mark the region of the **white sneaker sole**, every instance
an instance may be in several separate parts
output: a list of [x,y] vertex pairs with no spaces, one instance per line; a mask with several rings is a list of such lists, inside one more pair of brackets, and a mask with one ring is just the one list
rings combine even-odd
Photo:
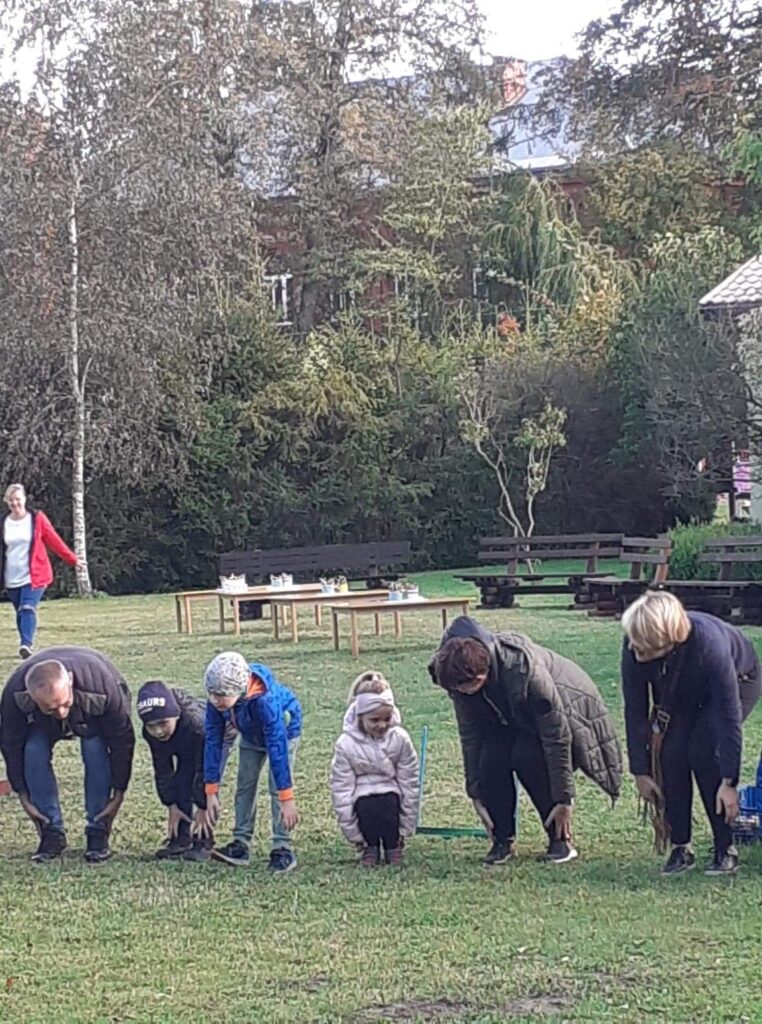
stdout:
[[562,858],[553,857],[553,858],[546,855],[539,859],[544,863],[558,865],[570,862],[578,858],[578,852],[575,848],[571,848],[566,856]]

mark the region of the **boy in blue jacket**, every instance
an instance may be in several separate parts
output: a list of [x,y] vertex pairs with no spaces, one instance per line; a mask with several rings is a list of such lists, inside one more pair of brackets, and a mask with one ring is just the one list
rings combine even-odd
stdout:
[[254,833],[257,788],[263,764],[269,760],[269,784],[272,814],[272,847],[268,868],[275,873],[285,873],[294,869],[297,863],[290,835],[298,820],[293,785],[293,766],[301,733],[302,711],[298,700],[290,690],[278,682],[269,668],[259,663],[248,664],[243,656],[236,652],[226,652],[216,656],[205,669],[204,682],[208,697],[205,726],[204,775],[207,809],[197,813],[197,830],[207,834],[219,818],[220,808],[218,793],[223,765],[223,751],[226,726],[231,723],[240,734],[238,774],[235,797],[235,823],[232,842],[212,851],[213,858],[233,866],[244,866],[250,863],[249,847]]

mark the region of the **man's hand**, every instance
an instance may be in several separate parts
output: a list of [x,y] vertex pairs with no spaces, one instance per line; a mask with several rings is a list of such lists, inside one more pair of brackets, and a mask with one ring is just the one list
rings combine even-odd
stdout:
[[38,826],[45,826],[49,824],[49,819],[39,811],[39,810],[32,802],[27,794],[23,793],[19,793],[19,801],[24,811],[31,820]]
[[213,824],[209,818],[207,809],[197,808],[194,817],[193,823],[191,827],[191,834],[196,838],[208,839],[213,837]]
[[648,775],[634,775],[635,783],[640,797],[645,801],[649,803],[658,803],[662,801],[663,797],[661,790],[653,778]]
[[548,830],[554,823],[556,839],[570,841],[571,837],[572,806],[565,804],[556,804],[544,823],[545,826]]
[[210,826],[215,826],[219,819],[221,812],[221,805],[218,793],[207,794],[206,801],[207,804],[205,817]]
[[723,780],[717,791],[716,798],[716,811],[719,815],[724,813],[726,823],[730,825],[734,822],[738,814],[739,808],[739,801],[737,787],[730,784]]
[[297,825],[299,818],[297,807],[294,799],[290,799],[282,802],[280,806],[283,823],[285,828],[290,831]]
[[110,828],[121,807],[124,799],[124,791],[118,790],[114,790],[112,796],[102,811],[95,817],[95,821],[106,821]]
[[177,837],[180,824],[183,821],[190,823],[191,819],[175,804],[171,804],[168,810],[168,818],[167,833],[169,838]]

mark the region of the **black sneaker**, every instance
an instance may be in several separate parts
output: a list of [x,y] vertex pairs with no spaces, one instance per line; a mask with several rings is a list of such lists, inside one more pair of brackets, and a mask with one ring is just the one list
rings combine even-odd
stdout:
[[695,854],[686,846],[674,846],[666,862],[661,870],[661,874],[670,876],[682,873],[691,870],[695,867]]
[[296,857],[292,851],[284,848],[273,849],[270,855],[268,868],[273,873],[280,874],[284,874],[294,870],[297,866],[297,861]]
[[67,844],[64,830],[48,827],[42,829],[40,840],[38,847],[31,859],[34,864],[46,864],[62,856]]
[[155,858],[160,860],[169,859],[178,859],[191,849],[192,845],[191,837],[187,834],[180,834],[176,836],[167,838],[163,845],[156,851]]
[[213,846],[213,839],[209,838],[195,838],[188,850],[182,854],[182,860],[192,862],[204,862],[210,860],[212,856]]
[[548,848],[545,854],[538,859],[545,863],[562,864],[572,861],[578,857],[578,853],[570,841],[566,840],[555,839],[550,841]]
[[222,847],[214,848],[211,853],[212,858],[235,867],[241,867],[250,865],[250,854],[248,845],[239,840],[235,840],[230,843]]
[[483,858],[482,865],[485,867],[490,867],[500,865],[505,863],[514,857],[514,847],[512,839],[505,841],[495,841],[487,855]]
[[708,876],[732,876],[737,872],[739,859],[735,846],[730,846],[724,853],[720,853],[715,849],[712,861],[706,867],[704,874]]
[[94,865],[103,863],[111,857],[111,851],[109,845],[109,837],[105,830],[97,829],[87,830],[86,839],[86,849],[84,857],[86,862]]
[[19,649],[19,655],[20,659],[25,660],[31,657],[33,653],[33,649],[30,645],[22,644]]

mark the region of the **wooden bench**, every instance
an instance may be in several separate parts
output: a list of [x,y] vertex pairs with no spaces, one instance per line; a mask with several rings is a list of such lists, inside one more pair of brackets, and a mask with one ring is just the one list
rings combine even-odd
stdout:
[[[598,573],[600,559],[619,559],[623,537],[621,533],[589,533],[591,534],[485,537],[479,540],[479,561],[494,563],[506,561],[505,574],[482,573],[455,577],[473,583],[481,590],[481,607],[512,607],[518,594],[580,594],[583,580]],[[585,564],[578,573],[537,571],[533,563],[549,559],[575,559]],[[519,573],[519,564],[527,565],[529,571]]]
[[738,579],[744,567],[762,563],[762,535],[715,538],[707,541],[699,558],[699,563],[719,566],[718,578],[713,580],[677,580],[668,578],[662,582],[654,584],[655,588],[667,590],[679,598],[688,610],[704,611],[738,624],[762,624],[762,581]]
[[322,620],[321,607],[326,604],[345,604],[355,602],[363,603],[371,599],[388,599],[389,591],[386,589],[368,590],[352,590],[342,593],[327,594],[319,592],[308,594],[283,594],[271,597],[270,602],[273,612],[272,619],[274,640],[280,640],[280,617],[277,613],[278,609],[289,613],[291,633],[291,639],[294,644],[298,643],[298,610],[306,606],[314,608],[315,624],[320,627]]
[[340,605],[334,604],[330,606],[332,617],[333,641],[334,650],[340,650],[339,618],[343,613],[350,617],[351,647],[353,658],[359,655],[358,617],[364,615],[374,615],[376,635],[381,635],[381,615],[386,614],[394,614],[394,636],[399,639],[402,635],[402,615],[406,614],[430,611],[441,611],[442,628],[447,628],[448,612],[456,608],[460,609],[460,614],[467,615],[469,611],[470,599],[452,598],[433,599],[419,598],[399,601],[384,600],[353,602]]
[[400,575],[395,569],[404,570],[410,559],[410,541],[384,541],[355,544],[345,544],[227,552],[220,555],[219,566],[221,575],[245,574],[250,585],[260,582],[267,583],[271,575],[290,574],[295,578],[305,577],[316,581],[320,576],[342,574],[349,579],[363,580],[370,586],[382,586],[384,580],[392,581]]
[[[629,577],[625,579],[617,576],[602,576],[584,577],[578,603],[582,606],[587,606],[588,614],[596,616],[618,616],[651,585],[663,582],[667,577],[671,543],[668,537],[651,538],[625,537],[622,542],[619,560],[630,565]],[[647,568],[653,570],[650,575],[645,574]]]

